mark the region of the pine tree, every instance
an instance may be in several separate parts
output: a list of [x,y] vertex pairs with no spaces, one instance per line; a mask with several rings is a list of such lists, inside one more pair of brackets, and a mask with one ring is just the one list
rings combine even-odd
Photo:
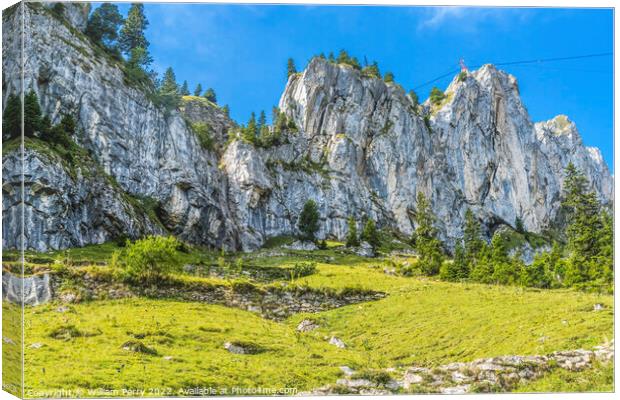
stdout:
[[173,69],[170,67],[166,69],[166,70],[160,87],[158,91],[161,102],[166,109],[171,109],[176,108],[179,104],[180,98],[179,89]]
[[337,63],[341,64],[345,64],[349,62],[350,58],[346,50],[342,49],[341,49],[338,56],[337,61]]
[[261,112],[259,115],[258,123],[259,129],[259,130],[266,126],[267,126],[266,115],[264,110],[261,110]]
[[493,283],[494,266],[492,261],[491,248],[485,243],[483,241],[478,252],[478,253],[476,262],[471,269],[470,276],[473,281],[484,283]]
[[183,96],[189,96],[190,93],[189,90],[187,81],[185,80],[180,90],[180,94]]
[[109,3],[103,3],[102,5],[93,11],[88,20],[86,30],[85,32],[94,42],[102,44],[107,47],[114,47],[114,43],[118,37],[118,30],[121,24],[123,24],[123,18],[116,5]]
[[213,88],[208,88],[205,92],[204,97],[209,101],[215,104],[217,104],[217,99],[216,94]]
[[252,112],[249,120],[247,125],[242,128],[242,139],[246,142],[253,144],[255,144],[257,140],[258,130],[255,114],[256,113]]
[[445,97],[445,93],[436,87],[433,87],[430,93],[429,100],[430,98],[431,103],[435,104],[436,105],[440,103]]
[[394,74],[391,72],[386,72],[383,79],[386,83],[390,83],[394,82]]
[[544,253],[537,254],[531,264],[524,267],[522,271],[521,282],[523,286],[541,288],[550,288],[553,280],[553,268],[555,264],[552,260],[551,252],[542,252]]
[[440,279],[448,281],[459,281],[467,279],[469,276],[469,269],[464,256],[464,251],[463,247],[461,243],[457,243],[455,247],[454,257],[452,262],[443,263],[440,269]]
[[609,211],[605,210],[601,212],[600,218],[602,227],[599,238],[600,243],[599,246],[600,248],[598,258],[598,262],[594,263],[595,269],[590,271],[590,275],[595,279],[599,279],[608,284],[613,285],[614,279],[614,234],[613,230],[614,226],[613,216]]
[[600,250],[599,235],[603,227],[600,217],[601,211],[601,207],[595,193],[587,189],[588,185],[587,177],[571,163],[565,169],[565,179],[564,183],[562,207],[567,212],[568,226],[566,230],[569,251],[584,257],[589,258],[596,256]]
[[296,73],[297,73],[297,70],[293,59],[291,58],[290,57],[287,61],[287,78]]
[[126,20],[120,32],[119,43],[120,48],[125,54],[130,55],[133,49],[140,48],[147,52],[149,43],[145,37],[144,33],[148,25],[148,21],[144,13],[144,6],[140,3],[132,3]]
[[49,129],[43,139],[51,143],[58,144],[65,149],[70,149],[74,144],[73,139],[72,141],[71,136],[75,134],[77,125],[75,119],[70,115],[64,115],[61,120],[60,123]]
[[362,70],[365,75],[377,78],[381,78],[381,75],[377,61],[373,61],[373,63],[364,67]]
[[141,47],[131,49],[129,57],[127,63],[130,68],[137,69],[141,69],[141,70],[151,64],[153,60],[152,58],[146,49]]
[[348,220],[348,232],[346,238],[346,247],[354,247],[359,246],[359,240],[357,232],[357,225],[355,220],[353,216],[350,216]]
[[525,233],[525,230],[523,222],[521,218],[520,217],[516,217],[515,220],[515,228],[516,232],[523,234]]
[[417,107],[419,104],[419,99],[417,94],[414,90],[410,90],[408,94],[409,97],[414,107]]
[[299,217],[298,223],[298,227],[301,232],[301,237],[303,240],[314,241],[315,239],[315,235],[319,228],[319,216],[318,207],[315,201],[309,199],[304,205],[303,209]]
[[481,231],[480,224],[476,219],[470,209],[467,209],[465,216],[465,223],[463,236],[464,246],[464,256],[469,269],[472,270],[479,258],[479,254],[483,244],[484,244],[481,238]]
[[230,117],[230,110],[228,105],[227,104],[222,107],[222,111],[226,117]]
[[[502,284],[513,284],[519,281],[521,275],[521,271],[515,269],[516,263],[514,260],[509,259],[507,252],[507,245],[505,236],[497,231],[491,241],[491,261],[494,267],[493,276],[493,281]],[[517,254],[513,259],[520,259],[521,254]]]
[[369,218],[366,222],[363,230],[361,236],[361,240],[366,242],[371,245],[374,251],[379,247],[380,243],[375,221]]
[[202,87],[200,83],[199,82],[194,90],[193,95],[196,96],[200,96],[202,93]]
[[416,211],[415,209],[414,218],[416,223],[415,238],[415,248],[418,254],[419,259],[417,264],[423,273],[427,275],[434,275],[439,273],[443,260],[443,255],[441,247],[441,243],[437,237],[437,231],[434,225],[436,218],[432,211],[430,203],[422,192],[419,192],[417,196]]
[[15,94],[10,94],[7,100],[3,116],[2,122],[3,140],[8,140],[21,137],[22,132],[21,127],[21,100],[19,96]]
[[566,167],[563,189],[562,209],[566,214],[568,225],[566,230],[567,246],[570,256],[566,259],[563,283],[567,286],[572,286],[601,278],[610,268],[607,262],[601,262],[609,251],[608,244],[609,240],[607,223],[605,215],[601,211],[601,206],[594,191],[588,190],[589,183],[585,175],[571,163]]
[[36,133],[41,133],[43,126],[43,118],[37,95],[32,89],[24,97],[24,137],[34,137]]

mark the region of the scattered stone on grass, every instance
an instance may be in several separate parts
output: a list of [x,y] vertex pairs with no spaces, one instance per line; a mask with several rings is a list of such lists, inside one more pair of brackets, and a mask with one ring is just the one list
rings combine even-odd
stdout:
[[316,329],[320,327],[319,326],[315,321],[308,319],[303,319],[298,325],[296,329],[299,332],[308,332]]
[[329,341],[329,344],[335,345],[337,347],[342,349],[346,348],[346,344],[340,339],[336,337],[332,336]]
[[[452,363],[433,368],[414,366],[403,369],[389,368],[393,375],[402,370],[401,379],[387,382],[361,374],[355,374],[353,370],[346,366],[340,367],[346,377],[338,379],[335,384],[321,387],[305,394],[315,395],[332,394],[388,394],[401,393],[402,388],[407,392],[416,392],[454,394],[462,394],[474,392],[510,391],[520,384],[540,378],[546,373],[556,368],[560,368],[572,371],[581,371],[592,366],[594,362],[612,362],[614,355],[614,342],[610,342],[594,347],[593,351],[580,349],[567,351],[558,351],[545,356],[536,355],[530,356],[520,356],[512,355],[481,359],[463,363]],[[387,368],[383,373],[387,374]]]
[[157,355],[157,351],[153,348],[150,347],[139,341],[135,341],[131,340],[124,343],[121,347],[123,350],[151,355]]
[[318,250],[318,249],[317,245],[313,242],[309,241],[304,241],[296,240],[296,241],[292,243],[289,245],[285,245],[282,247],[287,249],[294,250],[298,250],[311,251]]

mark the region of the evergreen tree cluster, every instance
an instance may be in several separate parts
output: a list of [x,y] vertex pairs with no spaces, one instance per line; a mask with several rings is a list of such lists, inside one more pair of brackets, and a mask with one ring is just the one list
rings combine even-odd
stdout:
[[372,247],[373,251],[377,250],[381,244],[381,240],[374,220],[370,218],[363,218],[362,221],[363,228],[362,232],[358,236],[357,226],[357,222],[353,216],[350,216],[347,221],[348,231],[346,238],[346,247],[355,247],[359,246],[361,242],[367,242]]
[[288,118],[285,113],[281,112],[278,107],[274,107],[272,111],[272,126],[268,126],[265,112],[262,110],[257,121],[256,115],[253,111],[246,125],[242,125],[240,129],[240,136],[243,141],[258,147],[268,147],[280,145],[286,142],[285,133],[290,132],[292,133],[297,132],[297,128],[293,120]]
[[[571,163],[566,167],[562,207],[568,222],[565,232],[564,244],[554,242],[551,249],[535,256],[531,265],[525,265],[518,252],[509,257],[508,250],[508,238],[506,232],[495,232],[489,245],[482,239],[480,223],[476,220],[470,209],[466,212],[463,238],[462,243],[457,243],[452,262],[443,263],[440,270],[441,279],[452,281],[467,280],[491,284],[518,285],[541,288],[578,287],[610,290],[613,286],[613,218],[608,210],[603,209],[594,192],[588,189],[589,184],[586,177]],[[517,232],[527,233],[519,217],[515,222]]]
[[[117,59],[124,62],[124,71],[128,80],[149,89],[153,102],[166,110],[170,110],[179,106],[181,97],[190,95],[189,86],[186,80],[181,86],[177,82],[174,71],[170,67],[166,70],[161,80],[157,79],[157,74],[153,71],[147,69],[153,60],[149,52],[149,42],[146,38],[145,31],[149,24],[144,11],[144,5],[140,3],[131,3],[126,20],[121,15],[116,5],[111,3],[103,3],[90,14],[85,33],[95,44]],[[208,88],[203,94],[202,84],[198,84],[194,90],[194,96],[202,96],[212,103],[217,104],[217,97],[214,89]]]
[[[76,123],[73,117],[68,114],[63,116],[58,124],[53,125],[48,117],[42,115],[38,97],[34,91],[31,90],[24,95],[24,111],[23,126],[24,137],[43,140],[62,151],[66,158],[70,160],[72,157],[72,151],[76,145],[72,138],[76,131]],[[12,94],[8,97],[2,120],[3,141],[7,141],[12,139],[21,138],[22,130],[22,114],[21,116],[22,105],[21,98],[14,94]]]

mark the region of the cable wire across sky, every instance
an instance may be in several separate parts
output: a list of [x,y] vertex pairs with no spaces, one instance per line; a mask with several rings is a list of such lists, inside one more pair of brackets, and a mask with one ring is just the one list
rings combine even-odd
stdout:
[[[491,63],[496,66],[504,66],[526,64],[532,64],[562,61],[567,61],[599,57],[613,55],[613,52],[606,52],[602,53],[598,53],[572,56],[549,58],[544,58],[525,60]],[[461,70],[459,67],[453,70],[440,76],[414,87],[414,91],[438,81],[448,76],[452,76]],[[473,69],[481,67],[483,64],[471,66]]]

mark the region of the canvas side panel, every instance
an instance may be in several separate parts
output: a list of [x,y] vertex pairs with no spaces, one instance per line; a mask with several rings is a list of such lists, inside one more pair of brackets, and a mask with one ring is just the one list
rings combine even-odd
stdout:
[[22,247],[23,227],[23,149],[22,145],[23,133],[23,84],[23,48],[24,44],[23,15],[23,3],[19,3],[2,11],[3,25],[3,80],[2,84],[3,112],[3,180],[2,184],[3,196],[3,210],[2,307],[2,334],[3,344],[2,348],[3,366],[2,370],[3,390],[19,397],[24,397],[24,382],[23,378],[24,354],[23,340],[24,336],[23,302],[24,288],[24,267]]

